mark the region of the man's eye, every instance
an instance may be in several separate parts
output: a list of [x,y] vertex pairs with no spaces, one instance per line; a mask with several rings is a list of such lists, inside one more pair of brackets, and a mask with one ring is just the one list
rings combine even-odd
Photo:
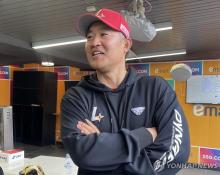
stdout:
[[109,34],[107,33],[102,33],[101,36],[107,36]]
[[90,34],[89,34],[85,37],[88,39],[90,39],[94,36]]

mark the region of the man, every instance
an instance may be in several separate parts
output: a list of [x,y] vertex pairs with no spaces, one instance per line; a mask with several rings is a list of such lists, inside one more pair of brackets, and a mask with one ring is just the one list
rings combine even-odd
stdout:
[[97,175],[154,175],[158,174],[165,175],[174,175],[179,170],[177,164],[184,163],[187,161],[189,154],[189,136],[187,123],[182,110],[177,100],[175,93],[163,79],[156,77],[139,76],[133,69],[126,69],[125,60],[126,55],[131,47],[132,43],[129,26],[120,13],[107,9],[102,9],[95,14],[87,14],[80,16],[78,23],[78,29],[87,39],[85,46],[85,50],[89,64],[97,71],[93,75],[87,76],[74,87],[68,90],[62,100],[61,108],[62,112],[62,137],[64,145],[74,162],[79,168],[78,175],[88,175],[92,174]]

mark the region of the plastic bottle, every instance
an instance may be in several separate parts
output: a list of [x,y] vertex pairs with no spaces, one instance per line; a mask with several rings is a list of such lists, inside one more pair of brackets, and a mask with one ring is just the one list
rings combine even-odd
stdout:
[[64,165],[65,174],[68,175],[72,175],[73,171],[73,162],[69,154],[66,154]]

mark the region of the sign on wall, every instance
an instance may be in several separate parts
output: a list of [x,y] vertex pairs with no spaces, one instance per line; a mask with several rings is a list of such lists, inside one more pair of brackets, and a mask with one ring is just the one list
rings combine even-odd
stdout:
[[69,67],[65,66],[66,67],[55,67],[54,69],[54,73],[55,71],[58,75],[58,80],[69,80]]
[[143,74],[149,76],[149,64],[129,64],[128,67],[131,67],[135,69],[138,74]]
[[202,61],[196,61],[192,62],[184,62],[186,65],[187,63],[188,67],[189,65],[192,71],[192,75],[202,75]]
[[220,75],[220,62],[216,60],[217,61],[204,61],[203,64],[203,74],[206,75]]
[[0,79],[9,79],[10,75],[9,77],[9,67],[7,66],[0,66]]
[[173,63],[152,63],[154,64],[150,64],[150,75],[159,76],[160,76],[166,79],[172,79],[172,77],[170,73],[170,71],[172,67],[175,64]]
[[219,149],[205,148],[200,148],[200,164],[211,164],[217,166],[215,167],[220,167],[220,151]]

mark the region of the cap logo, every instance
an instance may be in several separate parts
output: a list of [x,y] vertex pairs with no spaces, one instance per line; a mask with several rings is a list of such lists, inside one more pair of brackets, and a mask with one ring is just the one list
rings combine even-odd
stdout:
[[129,37],[129,32],[126,27],[122,24],[120,26],[120,30],[125,34],[128,39]]
[[104,18],[106,16],[101,12],[103,11],[100,11],[95,15],[100,18]]

